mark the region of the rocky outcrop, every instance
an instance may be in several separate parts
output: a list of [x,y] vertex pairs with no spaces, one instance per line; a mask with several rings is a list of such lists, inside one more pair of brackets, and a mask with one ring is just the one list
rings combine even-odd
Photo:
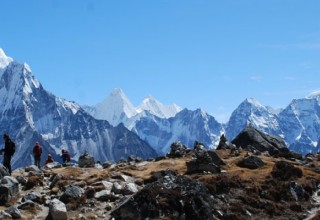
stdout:
[[256,169],[264,166],[264,162],[259,158],[255,156],[249,156],[244,158],[236,164],[240,167],[252,169]]
[[288,162],[284,161],[280,161],[276,162],[271,173],[273,177],[284,181],[292,179],[302,178],[303,173],[301,169],[296,167]]
[[[220,171],[220,166],[218,166],[225,163],[214,153],[209,154],[207,150],[203,144],[196,141],[194,145],[194,150],[195,156],[192,160],[187,162],[187,174],[200,173],[206,172],[211,173],[219,173]],[[214,163],[215,160],[217,164]]]
[[2,178],[0,182],[0,204],[2,204],[2,205],[6,203],[12,198],[16,196],[19,192],[19,184],[17,180],[13,177],[9,176],[6,176]]
[[188,150],[188,147],[185,145],[184,145],[178,141],[177,142],[173,142],[170,147],[170,151],[167,155],[167,157],[172,158],[178,158],[183,157],[187,154]]
[[152,219],[160,218],[161,216],[165,216],[170,219],[212,219],[213,200],[208,191],[199,181],[192,180],[184,176],[180,176],[168,175],[155,182],[148,185],[134,196],[130,198],[122,205],[113,212],[112,215],[115,219],[128,219],[126,220],[145,219],[149,218]]
[[233,145],[234,143],[237,147],[241,147],[241,148],[250,150],[255,149],[261,152],[267,151],[272,155],[276,152],[283,148],[287,148],[284,141],[279,137],[269,135],[262,132],[250,125],[248,125],[232,142]]
[[86,150],[84,153],[84,154],[79,157],[79,159],[78,163],[79,167],[95,167],[95,162],[94,157],[90,156]]

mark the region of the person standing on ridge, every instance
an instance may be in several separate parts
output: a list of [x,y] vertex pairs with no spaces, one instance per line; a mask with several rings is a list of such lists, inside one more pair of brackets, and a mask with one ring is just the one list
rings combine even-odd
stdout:
[[40,163],[42,151],[42,149],[39,142],[36,142],[35,147],[34,145],[33,152],[35,161],[35,165],[38,166],[39,170],[40,168]]
[[8,134],[4,134],[3,137],[5,144],[5,145],[4,149],[1,149],[1,155],[3,151],[4,153],[3,165],[7,168],[10,175],[11,175],[12,170],[11,169],[11,159],[15,151],[15,145],[13,141],[10,138]]
[[70,162],[71,156],[70,158],[70,153],[66,150],[63,148],[62,149],[62,153],[61,157],[63,161],[64,165],[66,162]]

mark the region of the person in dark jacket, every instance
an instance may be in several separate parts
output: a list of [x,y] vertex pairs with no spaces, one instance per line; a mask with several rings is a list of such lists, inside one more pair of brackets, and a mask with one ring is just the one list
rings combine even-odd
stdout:
[[11,150],[12,142],[8,134],[4,134],[3,137],[5,144],[5,145],[4,149],[1,150],[1,154],[3,151],[4,153],[3,165],[7,168],[10,175],[11,175],[12,170],[11,169],[11,162],[12,154]]
[[35,164],[40,169],[41,166],[40,165],[41,156],[42,152],[42,149],[39,142],[36,142],[34,148],[33,147],[33,152],[34,156]]
[[61,157],[63,161],[63,163],[70,162],[70,155],[68,151],[62,148],[62,153]]

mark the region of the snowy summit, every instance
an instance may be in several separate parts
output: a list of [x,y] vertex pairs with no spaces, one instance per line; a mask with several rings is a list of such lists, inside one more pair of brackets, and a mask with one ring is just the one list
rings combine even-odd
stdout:
[[320,96],[320,89],[315,91],[314,91],[307,95],[306,98],[309,99],[318,98],[316,97]]
[[7,57],[2,48],[0,48],[0,69],[3,69],[9,65],[9,63],[13,61],[14,60],[10,57]]

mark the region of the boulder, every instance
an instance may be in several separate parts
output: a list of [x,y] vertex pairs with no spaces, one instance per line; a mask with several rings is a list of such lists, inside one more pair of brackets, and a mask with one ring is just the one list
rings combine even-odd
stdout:
[[302,177],[303,173],[301,169],[299,168],[294,167],[293,165],[286,161],[277,161],[274,166],[272,171],[271,174],[274,178],[284,181],[291,180],[289,179],[294,179]]
[[42,196],[39,192],[36,192],[32,191],[28,193],[22,198],[22,202],[24,202],[28,200],[41,204],[43,203]]
[[186,162],[187,166],[187,172],[188,174],[199,173],[207,172],[212,173],[220,173],[221,171],[220,166],[214,163],[214,159],[218,164],[224,164],[222,160],[213,152],[209,153],[203,144],[196,141],[195,142],[194,146],[195,158],[188,162]]
[[79,162],[78,160],[79,167],[83,168],[86,167],[95,167],[95,162],[94,157],[93,157],[88,154],[89,153],[85,151],[84,154],[79,157]]
[[238,147],[242,146],[241,147],[244,149],[248,149],[246,148],[250,145],[257,150],[261,152],[267,151],[272,155],[272,151],[278,150],[282,148],[287,148],[287,147],[284,141],[279,137],[269,135],[262,132],[255,128],[251,125],[248,125],[232,142],[232,144],[234,144]]
[[264,166],[264,162],[259,158],[255,156],[249,156],[244,158],[236,164],[240,167],[252,169],[256,169]]
[[81,202],[81,201],[85,196],[85,190],[78,186],[69,186],[61,197],[60,200],[66,204],[70,202],[71,201],[76,201]]
[[49,187],[50,189],[54,188],[59,181],[59,180],[64,179],[64,176],[61,174],[57,174],[53,176],[52,176],[51,180],[50,178],[51,183]]
[[67,211],[66,207],[64,203],[57,199],[52,199],[54,200],[50,201],[49,208],[49,213],[47,219],[54,220],[66,220],[68,219],[67,215]]
[[0,182],[0,204],[2,204],[2,205],[8,202],[11,198],[16,196],[19,192],[19,184],[17,180],[14,177],[10,176],[6,176],[2,178]]
[[200,161],[196,160],[192,160],[188,162],[186,162],[187,166],[187,174],[202,173],[206,172],[211,173],[220,173],[221,171],[220,167],[211,162],[212,163],[204,163]]
[[5,212],[11,215],[13,219],[20,219],[21,217],[21,213],[19,209],[15,206],[13,206],[9,207],[9,208],[5,210]]
[[123,189],[123,194],[126,195],[131,195],[139,191],[138,190],[138,189],[136,184],[134,183],[129,183],[125,185]]
[[168,175],[161,179],[146,186],[133,196],[128,199],[115,210],[111,214],[112,217],[116,219],[125,219],[129,220],[138,219],[159,219],[164,216],[168,219],[205,219],[209,220],[214,218],[212,214],[214,201],[207,188],[203,184],[196,180],[192,180],[184,176],[180,176]]
[[207,151],[212,160],[212,162],[216,165],[220,166],[222,165],[226,165],[226,164],[218,155],[215,151],[207,150],[209,151]]
[[12,218],[12,216],[8,213],[4,211],[0,211],[0,219],[3,220],[11,220]]
[[10,176],[10,175],[6,167],[4,167],[1,163],[0,166],[0,179],[1,179],[5,176]]
[[173,142],[170,147],[171,150],[170,151],[167,155],[169,158],[178,158],[183,157],[187,154],[187,150],[188,150],[187,146],[184,145],[178,141],[174,142]]

